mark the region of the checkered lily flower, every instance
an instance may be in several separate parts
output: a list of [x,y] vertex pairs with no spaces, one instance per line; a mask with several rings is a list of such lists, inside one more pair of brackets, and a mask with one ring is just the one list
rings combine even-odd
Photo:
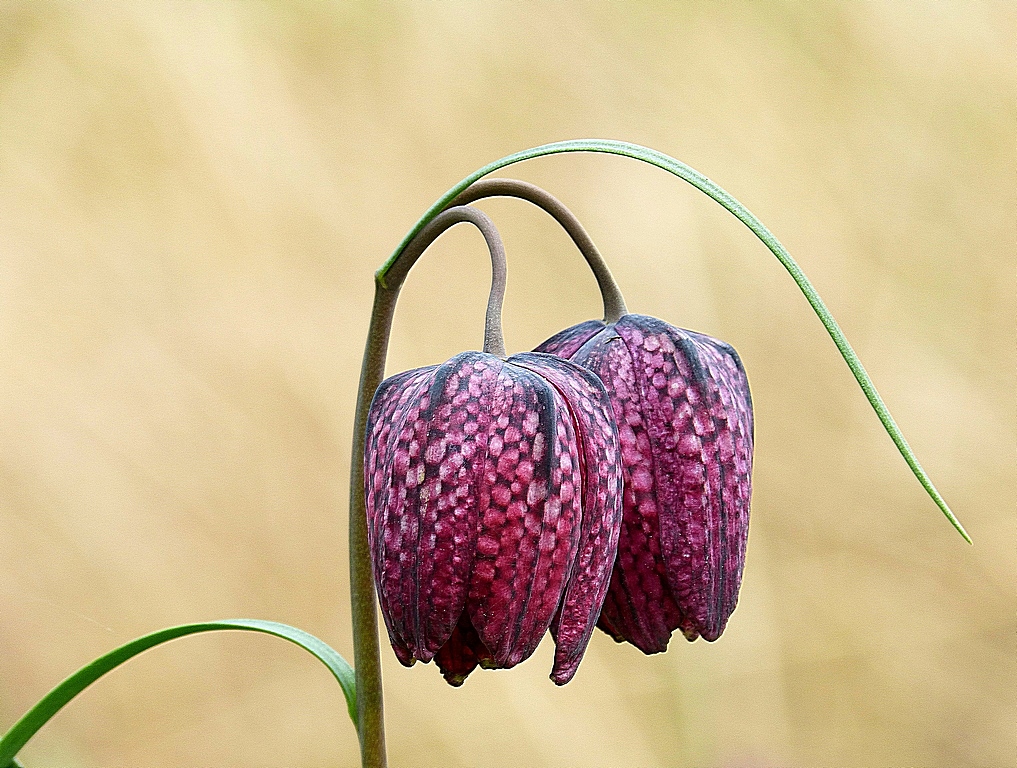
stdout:
[[443,364],[400,373],[384,381],[375,393],[367,427],[365,482],[370,547],[381,608],[395,654],[405,666],[434,659],[448,683],[459,686],[475,667],[510,668],[530,656],[549,627],[557,644],[551,679],[562,685],[574,675],[601,612],[617,551],[621,514],[620,442],[606,391],[597,376],[578,365],[551,355],[524,353],[505,359],[482,352],[465,352]]
[[536,349],[573,360],[599,375],[606,387],[619,431],[624,482],[623,518],[618,557],[598,626],[619,641],[629,641],[647,654],[665,651],[673,630],[678,629],[689,639],[715,640],[722,633],[737,600],[743,568],[749,518],[753,440],[753,415],[747,379],[736,351],[724,342],[643,315],[626,314],[613,324],[590,320],[560,332]]

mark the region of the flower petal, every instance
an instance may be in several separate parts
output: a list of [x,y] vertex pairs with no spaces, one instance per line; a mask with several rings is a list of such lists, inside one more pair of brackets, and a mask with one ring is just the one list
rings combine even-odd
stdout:
[[602,612],[601,627],[616,639],[625,638],[647,654],[666,650],[671,633],[681,622],[681,611],[670,591],[665,562],[660,552],[659,513],[650,437],[642,414],[641,391],[631,356],[624,342],[611,326],[592,339],[573,357],[574,361],[590,369],[602,379],[610,399],[619,434],[623,480],[623,513],[618,554],[608,594]]
[[557,684],[564,684],[573,676],[585,651],[601,610],[616,557],[621,519],[621,497],[622,481],[618,438],[610,403],[603,385],[595,374],[571,362],[548,355],[531,353],[512,356],[509,362],[528,368],[550,382],[564,399],[575,426],[582,472],[582,518],[577,556],[562,599],[559,611],[551,627],[557,645],[552,678]]
[[485,420],[484,391],[495,379],[500,359],[480,353],[463,353],[421,377],[402,378],[405,389],[394,408],[387,407],[391,396],[384,390],[376,411],[373,404],[367,432],[385,434],[380,420],[387,415],[391,421],[389,443],[379,444],[378,458],[370,464],[376,469],[367,476],[367,495],[370,520],[375,521],[374,548],[375,571],[382,608],[391,636],[409,648],[416,659],[428,662],[451,635],[464,608],[477,537],[477,497],[484,454]]
[[399,373],[382,382],[375,394],[369,413],[365,449],[365,495],[368,535],[375,581],[378,586],[378,594],[391,643],[401,663],[410,667],[416,660],[413,654],[414,642],[405,629],[403,613],[407,605],[401,598],[390,602],[388,593],[384,588],[387,573],[390,580],[402,567],[398,554],[386,546],[385,528],[388,524],[390,511],[389,503],[395,447],[399,434],[404,428],[408,404],[417,401],[435,366]]
[[478,535],[467,608],[476,631],[499,667],[511,667],[531,655],[552,620],[577,549],[580,519],[581,478],[574,427],[563,400],[548,383],[526,369],[505,363],[485,405],[490,423],[478,502]]

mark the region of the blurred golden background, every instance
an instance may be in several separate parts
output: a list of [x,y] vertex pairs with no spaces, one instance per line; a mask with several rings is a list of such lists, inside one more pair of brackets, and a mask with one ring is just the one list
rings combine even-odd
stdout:
[[[753,386],[758,434],[753,517],[741,604],[717,644],[673,639],[669,653],[648,658],[597,633],[575,680],[560,690],[549,682],[551,643],[513,672],[479,672],[453,691],[430,665],[403,670],[384,644],[389,744],[393,766],[1006,766],[1015,764],[1015,246],[1015,9],[1007,2],[783,2],[535,3],[485,2],[0,3],[0,727],[5,729],[54,684],[86,661],[138,635],[176,623],[239,616],[287,621],[322,637],[351,659],[345,532],[352,410],[376,270],[421,213],[460,177],[505,154],[558,139],[604,136],[646,144],[686,161],[736,195],[780,237],[829,303],[923,462],[976,541],[966,546],[911,477],[810,308],[766,248],[719,206],[664,172],[621,158],[580,154],[535,160],[510,171],[555,193],[580,216],[614,270],[632,309],[725,339],[741,352]],[[355,766],[358,752],[338,686],[309,655],[271,638],[221,633],[162,646],[119,670],[69,705],[21,754],[28,766]],[[482,202],[502,231],[511,263],[504,332],[513,352],[600,311],[594,283],[571,244],[546,215],[518,200]],[[388,371],[437,362],[481,343],[489,264],[479,234],[457,227],[411,273],[397,316]]]

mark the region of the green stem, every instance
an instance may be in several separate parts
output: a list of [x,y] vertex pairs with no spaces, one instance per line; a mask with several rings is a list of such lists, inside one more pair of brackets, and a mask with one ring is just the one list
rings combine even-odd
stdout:
[[359,730],[363,768],[383,768],[386,764],[382,687],[377,617],[371,555],[368,541],[363,467],[367,419],[374,393],[383,379],[392,322],[398,294],[411,267],[433,241],[451,226],[463,222],[473,223],[483,233],[491,253],[493,278],[485,329],[485,351],[504,357],[504,343],[501,336],[500,313],[505,281],[504,252],[496,230],[488,217],[476,209],[460,206],[438,213],[419,229],[389,266],[387,281],[376,280],[376,292],[365,349],[357,398],[351,465],[349,530],[352,626],[353,630]]
[[515,197],[531,202],[544,210],[556,220],[573,240],[593,272],[602,296],[605,323],[614,323],[628,312],[621,291],[602,256],[590,237],[574,214],[555,197],[536,185],[514,179],[483,179],[472,184],[452,201],[449,205],[466,205],[486,197],[499,196]]
[[672,173],[711,197],[746,225],[769,249],[789,273],[826,329],[879,419],[918,481],[964,539],[971,544],[971,539],[923,469],[841,329],[808,279],[781,243],[757,218],[732,196],[705,176],[670,156],[643,146],[614,140],[587,139],[557,142],[522,151],[497,160],[472,173],[450,189],[419,219],[390,257],[375,274],[378,284],[384,286],[393,267],[416,234],[455,198],[472,184],[488,174],[515,163],[543,156],[573,152],[595,152],[619,155],[642,161]]

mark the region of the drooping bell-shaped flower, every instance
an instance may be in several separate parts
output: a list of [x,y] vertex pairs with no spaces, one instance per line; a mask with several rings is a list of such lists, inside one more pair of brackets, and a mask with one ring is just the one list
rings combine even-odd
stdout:
[[607,389],[619,431],[624,480],[623,518],[618,557],[598,626],[619,641],[628,640],[646,653],[664,652],[674,629],[680,629],[690,641],[699,636],[711,641],[720,636],[736,603],[743,569],[749,517],[753,439],[753,418],[748,382],[736,351],[724,342],[643,315],[625,314],[615,323],[588,321],[562,331],[536,349],[571,359],[599,375]]
[[549,355],[525,352],[505,360],[493,354],[466,351],[443,364],[397,374],[381,383],[372,402],[367,429],[365,484],[370,546],[381,608],[395,653],[404,665],[435,660],[449,684],[460,685],[475,667],[509,668],[530,656],[549,627],[557,641],[552,680],[561,685],[573,677],[599,617],[616,556],[621,518],[621,476],[619,439],[606,391],[596,375],[574,363]]

